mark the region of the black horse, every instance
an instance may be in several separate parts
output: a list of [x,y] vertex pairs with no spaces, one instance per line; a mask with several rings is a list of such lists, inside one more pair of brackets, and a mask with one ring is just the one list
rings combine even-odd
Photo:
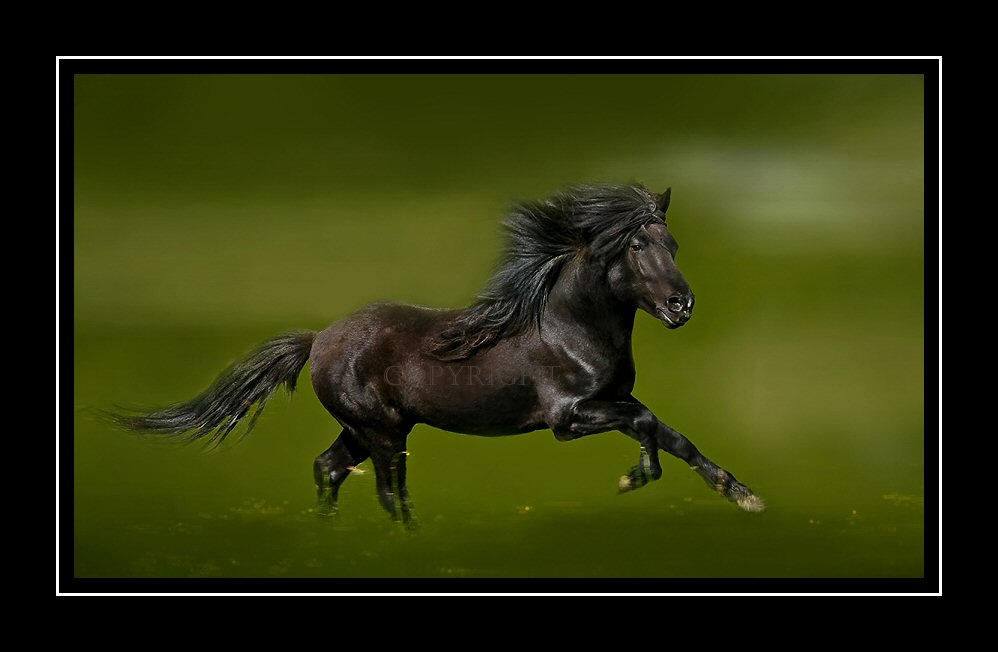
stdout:
[[506,219],[507,248],[497,271],[478,299],[465,310],[445,310],[393,303],[373,304],[317,333],[305,330],[277,336],[225,371],[211,387],[195,399],[139,416],[118,416],[119,421],[131,429],[220,443],[254,407],[247,433],[272,393],[282,384],[292,392],[306,362],[311,362],[311,378],[318,398],[344,429],[331,447],[315,459],[314,472],[321,512],[334,513],[340,486],[360,462],[372,458],[380,503],[396,519],[414,523],[406,479],[406,440],[415,423],[424,423],[453,432],[481,435],[509,435],[550,428],[560,442],[617,429],[641,444],[639,463],[619,480],[620,492],[636,489],[661,476],[659,449],[681,458],[725,497],[749,511],[762,511],[764,503],[729,473],[704,456],[685,436],[664,423],[631,394],[636,377],[630,342],[637,307],[643,309],[674,330],[690,320],[695,296],[674,262],[678,247],[665,222],[671,189],[659,196],[640,186],[575,186],[543,201],[518,203]]

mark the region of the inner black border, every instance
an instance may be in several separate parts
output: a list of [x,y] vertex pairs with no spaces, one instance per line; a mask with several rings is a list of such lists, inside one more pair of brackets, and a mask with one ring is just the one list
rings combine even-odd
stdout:
[[[938,325],[935,316],[925,319],[925,485],[924,578],[466,578],[367,579],[345,578],[179,578],[74,578],[73,484],[73,292],[73,226],[74,186],[73,79],[75,74],[386,74],[390,73],[483,74],[907,74],[924,75],[924,203],[927,218],[930,207],[938,207],[938,122],[940,60],[934,59],[518,59],[393,59],[64,59],[58,60],[59,107],[60,277],[61,336],[59,340],[61,397],[57,415],[60,442],[59,541],[58,593],[567,593],[939,593],[939,453],[939,424]],[[926,260],[924,281],[925,297],[939,297],[938,228],[942,217],[933,210],[934,220],[924,219]]]

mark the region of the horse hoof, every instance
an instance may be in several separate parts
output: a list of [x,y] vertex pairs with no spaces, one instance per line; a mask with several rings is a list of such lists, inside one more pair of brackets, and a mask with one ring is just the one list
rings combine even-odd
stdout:
[[314,509],[314,515],[321,517],[332,517],[337,515],[339,510],[337,505],[319,504]]
[[765,510],[765,505],[764,500],[753,494],[737,499],[736,503],[739,507],[748,512],[761,512]]

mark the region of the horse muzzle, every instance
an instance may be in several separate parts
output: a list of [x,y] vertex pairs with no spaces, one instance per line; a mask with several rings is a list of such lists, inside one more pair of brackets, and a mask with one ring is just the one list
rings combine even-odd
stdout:
[[666,327],[670,329],[678,328],[686,323],[691,318],[694,301],[692,293],[687,296],[676,295],[668,299],[665,306],[656,306],[655,314]]

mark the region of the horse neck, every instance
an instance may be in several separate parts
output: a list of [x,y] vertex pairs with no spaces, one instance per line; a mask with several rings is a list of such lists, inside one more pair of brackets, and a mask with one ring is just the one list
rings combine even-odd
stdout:
[[604,270],[581,258],[575,258],[564,266],[548,297],[543,321],[570,325],[588,339],[623,349],[629,353],[636,307],[621,301],[611,291]]

